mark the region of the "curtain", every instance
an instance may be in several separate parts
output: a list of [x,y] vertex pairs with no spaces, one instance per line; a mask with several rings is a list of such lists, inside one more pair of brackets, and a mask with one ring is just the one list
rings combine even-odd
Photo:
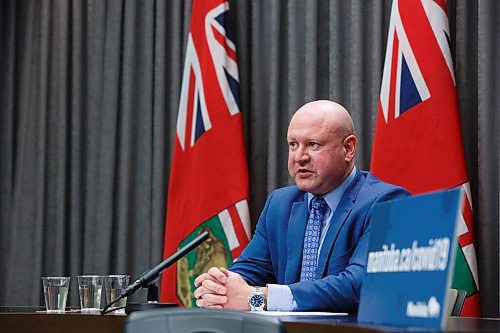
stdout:
[[[477,91],[478,101],[477,105],[471,105],[469,110],[474,114],[469,124],[473,126],[477,123],[477,135],[470,138],[468,144],[471,152],[478,152],[469,157],[475,167],[476,195],[477,199],[476,214],[479,245],[479,276],[483,294],[482,309],[484,314],[491,316],[498,316],[499,284],[499,243],[500,199],[499,191],[500,177],[500,137],[499,133],[500,123],[500,61],[500,3],[496,1],[479,1],[477,32],[477,45],[469,44],[477,52],[478,87]],[[470,90],[464,82],[462,92],[466,97]]]
[[[191,2],[179,0],[5,0],[0,3],[0,251],[0,281],[5,287],[0,289],[0,305],[42,305],[41,275],[63,275],[129,273],[133,278],[162,260],[167,187],[186,41],[189,25]],[[391,1],[365,0],[284,0],[258,1],[230,0],[231,18],[237,41],[241,94],[250,177],[251,216],[254,227],[268,193],[276,187],[288,185],[286,132],[289,118],[298,107],[308,101],[321,98],[339,101],[351,112],[359,139],[357,166],[366,170],[369,166],[390,12]],[[483,316],[498,316],[499,284],[499,137],[496,130],[500,125],[498,114],[499,5],[496,0],[470,1],[448,1],[451,30],[451,45],[455,66],[462,126],[473,199]],[[73,278],[69,303],[78,307],[77,280]],[[139,293],[135,301],[143,301],[145,296]]]

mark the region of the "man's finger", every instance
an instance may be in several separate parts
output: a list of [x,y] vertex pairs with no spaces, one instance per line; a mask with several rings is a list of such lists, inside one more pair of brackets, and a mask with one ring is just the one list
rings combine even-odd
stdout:
[[213,291],[211,292],[215,293],[222,295],[225,295],[226,293],[226,288],[217,282],[212,281],[207,279],[202,282],[202,286],[208,290]]
[[218,304],[222,305],[227,303],[228,300],[226,296],[213,294],[207,293],[202,296],[202,298],[205,302],[207,304]]
[[220,267],[220,270],[225,276],[229,277],[229,272],[226,268],[222,267]]
[[207,293],[206,289],[203,287],[199,287],[194,291],[193,296],[194,294],[195,298],[199,298],[203,296],[203,294]]
[[[219,296],[225,296],[226,290],[226,288],[219,285],[209,280],[205,280],[202,285],[196,289],[195,290],[193,294],[195,298],[200,298],[207,294],[213,294]],[[207,288],[206,285],[210,285]]]
[[229,271],[224,267],[220,267],[220,271],[227,277],[229,277]]
[[194,283],[195,287],[199,287],[203,281],[210,277],[207,273],[204,273],[200,275],[194,280]]
[[218,268],[217,267],[213,267],[209,269],[208,274],[214,278],[221,283],[224,284],[226,283],[227,276]]
[[201,308],[203,308],[207,306],[204,300],[200,298],[201,299],[197,299],[196,301],[196,305]]
[[[198,298],[196,301],[196,305],[201,308],[212,308],[210,307],[219,308],[223,308],[223,304],[214,302],[207,301],[206,299],[202,298]],[[226,297],[224,296],[216,296],[219,297]],[[227,303],[227,297],[225,300],[226,300]]]

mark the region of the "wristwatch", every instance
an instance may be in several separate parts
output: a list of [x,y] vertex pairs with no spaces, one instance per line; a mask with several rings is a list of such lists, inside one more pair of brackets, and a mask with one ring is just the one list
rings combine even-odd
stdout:
[[262,311],[264,310],[265,302],[266,302],[265,295],[262,288],[260,287],[255,287],[249,297],[248,302],[251,311]]

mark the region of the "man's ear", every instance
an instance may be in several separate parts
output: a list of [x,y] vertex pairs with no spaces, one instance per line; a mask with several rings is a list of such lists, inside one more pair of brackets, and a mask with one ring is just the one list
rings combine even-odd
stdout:
[[345,153],[345,160],[346,162],[350,162],[354,160],[355,155],[357,146],[357,139],[355,135],[348,135],[344,140],[343,145]]

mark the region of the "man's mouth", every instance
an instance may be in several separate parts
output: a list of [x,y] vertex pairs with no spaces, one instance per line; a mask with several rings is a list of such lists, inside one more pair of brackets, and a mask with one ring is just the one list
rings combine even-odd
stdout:
[[297,170],[297,175],[301,177],[305,177],[310,175],[311,173],[312,175],[312,171],[311,171],[307,169],[306,169],[301,168]]

